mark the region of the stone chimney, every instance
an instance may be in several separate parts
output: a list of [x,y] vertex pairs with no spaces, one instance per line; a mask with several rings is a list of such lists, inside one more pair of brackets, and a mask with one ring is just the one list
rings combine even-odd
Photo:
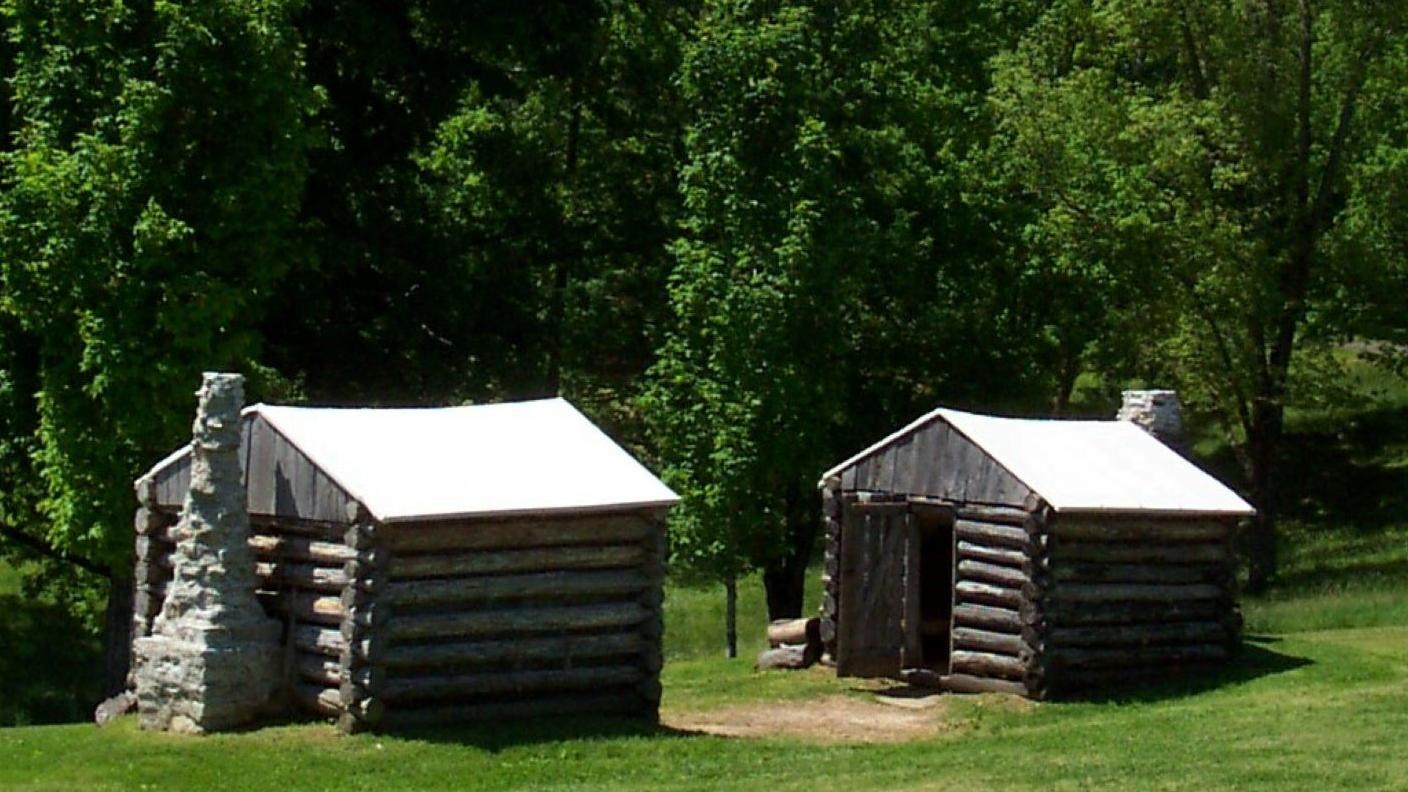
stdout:
[[1132,422],[1173,448],[1182,450],[1184,443],[1184,434],[1180,403],[1175,390],[1127,390],[1122,392],[1123,402],[1116,419]]
[[248,723],[266,707],[279,681],[279,624],[266,616],[256,597],[255,561],[247,543],[250,532],[239,452],[244,378],[237,374],[206,373],[200,390],[192,442],[190,486],[176,533],[177,547],[173,555],[174,575],[151,635],[134,641],[139,724],[144,728],[196,733],[228,729]]

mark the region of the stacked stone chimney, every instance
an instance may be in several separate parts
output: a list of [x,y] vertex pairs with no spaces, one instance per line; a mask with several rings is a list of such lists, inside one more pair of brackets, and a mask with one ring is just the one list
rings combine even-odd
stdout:
[[190,486],[176,533],[177,546],[173,555],[174,575],[151,635],[134,641],[139,721],[143,728],[197,733],[229,729],[249,722],[268,704],[279,679],[279,624],[267,617],[256,598],[255,560],[247,545],[250,532],[239,452],[244,378],[236,374],[206,373],[198,394],[199,404],[193,429]]
[[1132,422],[1173,448],[1181,450],[1184,440],[1184,431],[1180,403],[1175,390],[1127,390],[1122,392],[1123,402],[1116,419]]

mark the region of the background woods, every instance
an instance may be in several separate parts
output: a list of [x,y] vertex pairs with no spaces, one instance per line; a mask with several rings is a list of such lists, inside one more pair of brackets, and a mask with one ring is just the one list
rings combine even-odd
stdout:
[[565,2],[262,0],[0,2],[0,553],[23,570],[30,591],[98,634],[106,601],[108,645],[125,646],[133,477],[188,436],[193,388],[203,368],[237,368],[250,374],[250,399],[346,404],[440,404],[565,394],[652,463],[686,498],[671,523],[671,574],[729,580],[761,571],[770,617],[799,615],[818,524],[815,479],[821,470],[938,403],[996,411],[1111,414],[1110,396],[1128,381],[1180,387],[1196,427],[1218,427],[1263,515],[1253,535],[1251,583],[1265,586],[1276,574],[1276,520],[1301,494],[1283,470],[1287,409],[1346,402],[1345,367],[1367,356],[1387,369],[1403,365],[1408,262],[1405,12],[1395,3],[1364,0],[1220,0],[1204,3],[996,0]]

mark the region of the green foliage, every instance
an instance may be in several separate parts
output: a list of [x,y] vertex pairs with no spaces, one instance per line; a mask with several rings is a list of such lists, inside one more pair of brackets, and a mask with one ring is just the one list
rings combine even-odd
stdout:
[[[993,144],[999,182],[1034,210],[1020,232],[1030,262],[1085,299],[1078,307],[1056,303],[1056,319],[1115,357],[1106,364],[1178,385],[1193,409],[1217,412],[1242,441],[1257,432],[1254,403],[1309,397],[1340,374],[1325,346],[1359,333],[1382,334],[1382,318],[1408,308],[1385,288],[1402,279],[1408,259],[1385,240],[1401,236],[1401,223],[1374,209],[1392,200],[1395,181],[1379,178],[1403,156],[1403,98],[1388,76],[1405,68],[1404,15],[1397,5],[1316,4],[1307,20],[1311,63],[1302,101],[1295,5],[1100,3],[1054,3],[1014,51],[998,60],[992,103],[999,122]],[[1290,344],[1295,343],[1303,376],[1295,382]],[[1303,115],[1308,139],[1298,143]]]
[[258,353],[257,319],[272,288],[302,252],[293,233],[309,139],[308,120],[320,101],[303,76],[302,49],[290,21],[296,2],[228,2],[133,4],[12,1],[3,6],[14,51],[14,149],[4,155],[0,216],[2,312],[15,326],[10,337],[35,351],[33,463],[45,489],[38,504],[55,545],[109,562],[125,558],[131,505],[130,482],[147,463],[180,440],[190,409],[190,391],[202,368],[240,367]]
[[1023,335],[1027,320],[1009,298],[1005,264],[986,257],[995,247],[990,228],[963,199],[961,165],[984,125],[971,111],[986,84],[981,62],[1003,41],[986,23],[999,19],[998,4],[962,3],[937,8],[927,3],[886,2],[851,4],[717,2],[708,6],[679,75],[683,99],[690,110],[680,179],[684,208],[669,289],[674,320],[663,343],[645,403],[669,481],[686,496],[672,531],[674,558],[724,577],[809,553],[815,479],[830,463],[944,395],[951,400],[1000,399],[1018,392],[1033,369]]
[[1261,588],[1275,572],[1275,524],[1279,510],[1277,470],[1287,404],[1332,401],[1344,395],[1333,345],[1360,335],[1378,336],[1408,309],[1401,286],[1408,264],[1400,221],[1375,208],[1394,198],[1397,187],[1381,178],[1399,167],[1405,148],[1401,76],[1408,65],[1408,15],[1400,3],[1255,4],[1225,0],[1211,3],[1060,2],[1048,7],[1015,50],[998,58],[991,100],[998,126],[991,148],[997,183],[1031,212],[1019,225],[1026,258],[1076,299],[1052,301],[1055,325],[1081,349],[1096,350],[1104,367],[1178,386],[1190,409],[1216,414],[1241,455],[1259,513],[1251,547],[1252,588]]

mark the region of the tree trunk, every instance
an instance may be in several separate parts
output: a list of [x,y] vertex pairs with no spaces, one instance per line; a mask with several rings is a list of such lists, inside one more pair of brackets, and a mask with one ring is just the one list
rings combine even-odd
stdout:
[[1252,494],[1258,511],[1253,523],[1249,552],[1250,557],[1249,590],[1255,593],[1264,592],[1276,573],[1276,528],[1278,513],[1276,481],[1276,466],[1284,420],[1284,412],[1278,401],[1260,400],[1252,408],[1252,433],[1248,440],[1252,485]]
[[1080,353],[1082,348],[1063,341],[1060,345],[1059,361],[1056,374],[1057,378],[1056,390],[1051,403],[1052,415],[1057,416],[1064,416],[1069,410],[1070,402],[1073,394],[1076,380],[1080,372]]
[[769,620],[800,618],[805,606],[805,584],[807,570],[817,535],[819,519],[812,509],[810,500],[800,497],[801,488],[794,484],[789,490],[787,501],[787,546],[782,557],[765,568],[763,574]]
[[114,574],[110,583],[104,622],[104,648],[102,680],[104,698],[123,692],[127,686],[127,677],[131,660],[131,629],[133,613],[134,586],[131,576]]
[[736,620],[737,608],[737,584],[735,575],[729,574],[725,580],[726,608],[725,615],[726,647],[726,658],[733,659],[737,657],[737,624]]

